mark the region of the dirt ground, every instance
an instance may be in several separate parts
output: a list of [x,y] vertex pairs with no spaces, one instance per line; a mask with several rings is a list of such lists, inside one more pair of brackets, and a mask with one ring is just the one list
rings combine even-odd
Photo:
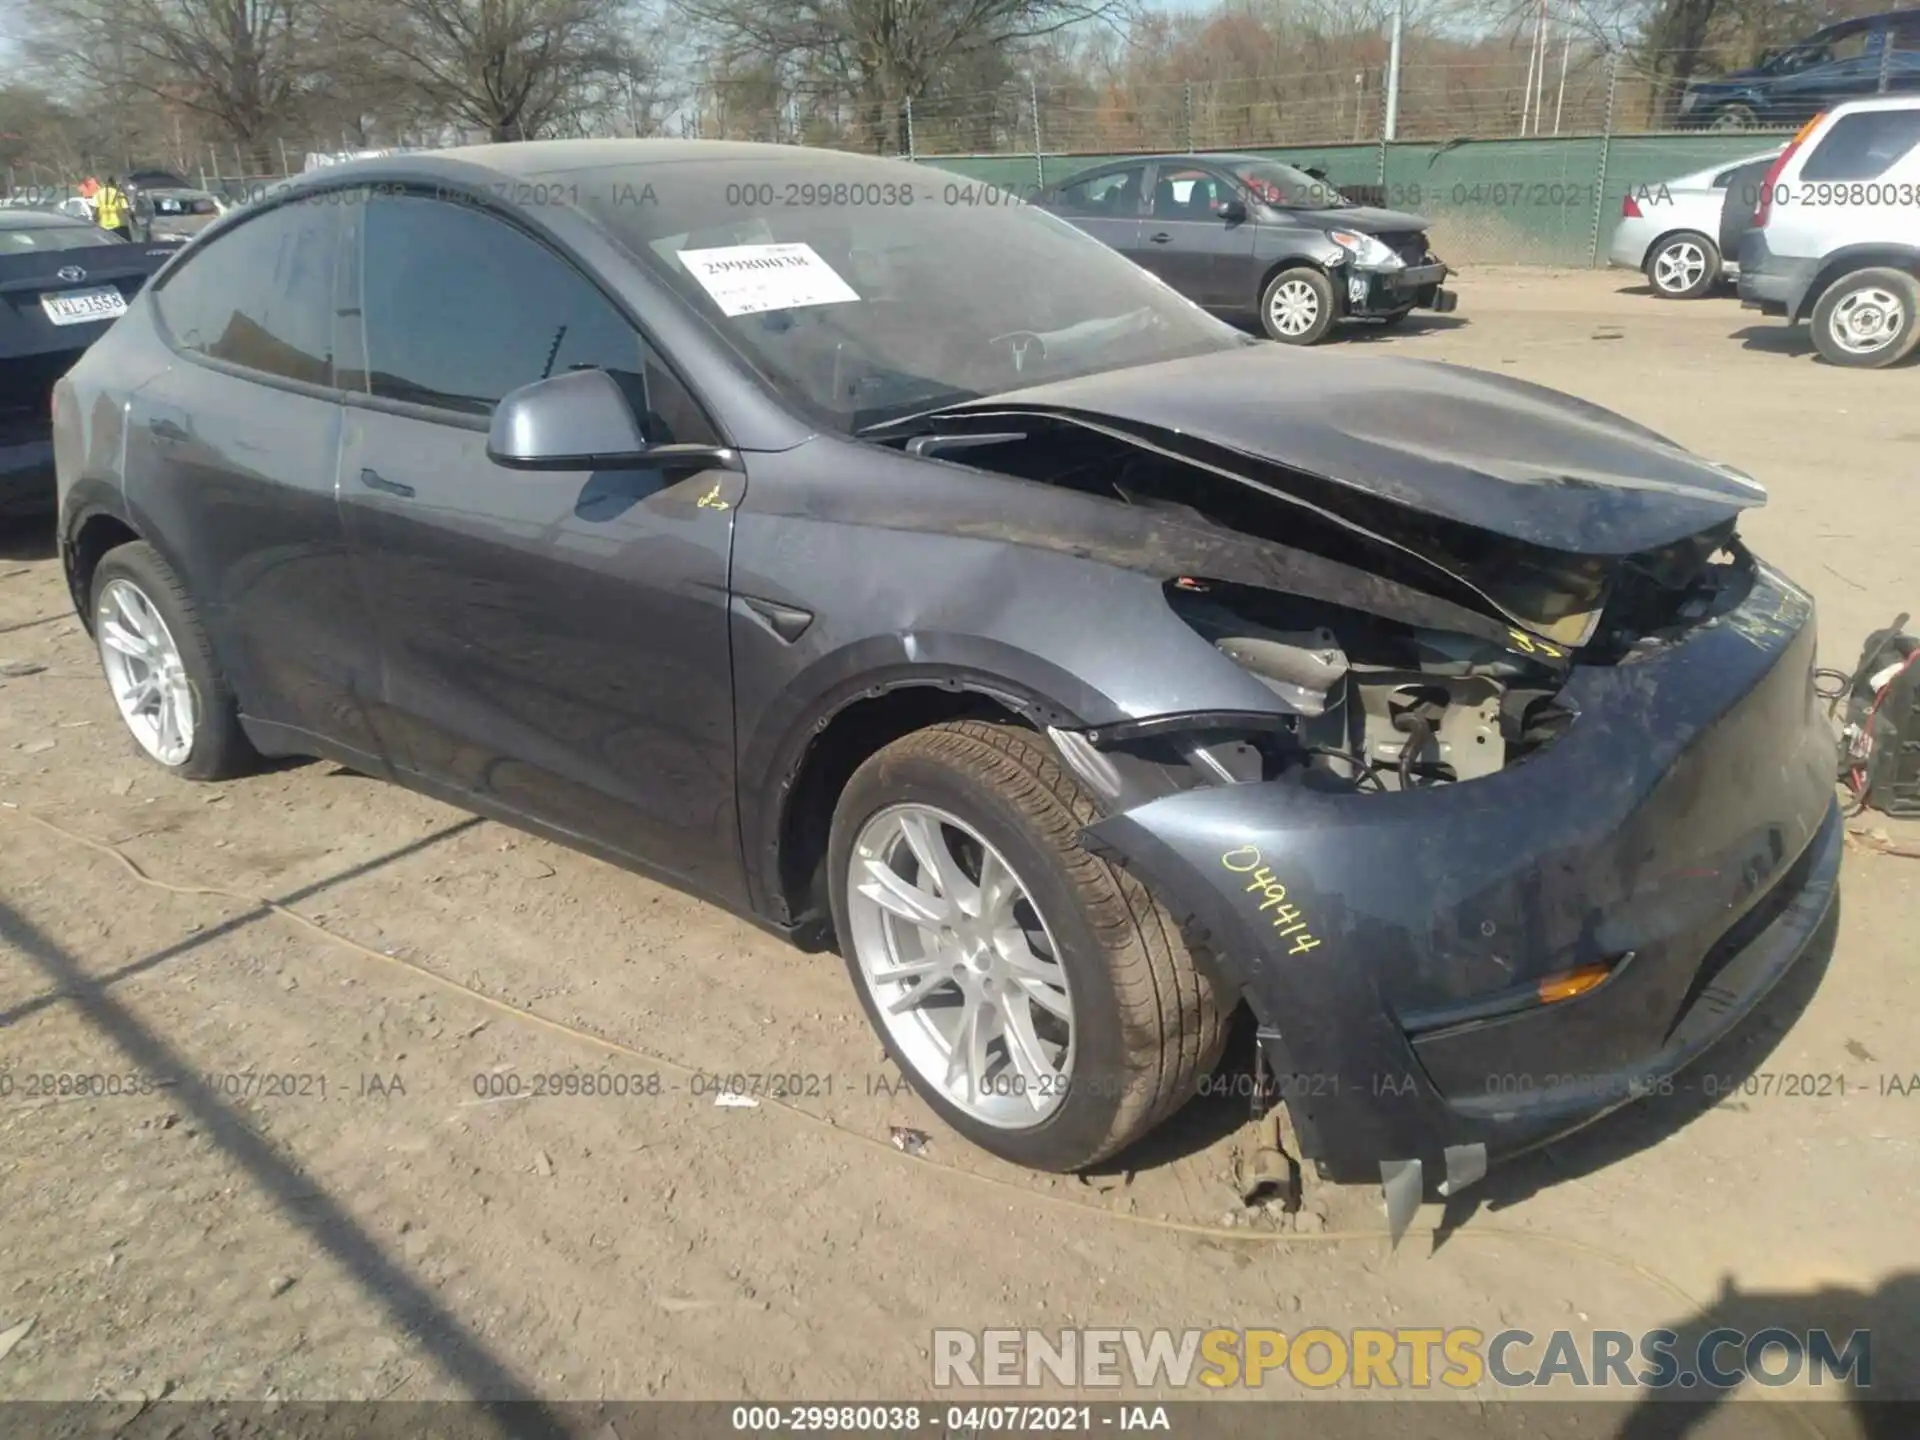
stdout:
[[[1232,1175],[1251,1138],[1242,1100],[1200,1101],[1143,1151],[1091,1180],[1033,1177],[971,1150],[933,1120],[881,1059],[836,956],[803,956],[720,912],[593,860],[319,762],[213,787],[174,783],[138,757],[119,725],[42,527],[0,540],[0,1326],[34,1325],[0,1362],[0,1396],[43,1399],[850,1398],[930,1395],[934,1327],[1433,1325],[1547,1331],[1700,1326],[1873,1328],[1873,1393],[1920,1393],[1920,1084],[1914,1032],[1920,863],[1849,845],[1837,933],[1713,1064],[1718,1072],[1845,1074],[1847,1095],[1681,1094],[1645,1104],[1491,1177],[1434,1238],[1438,1207],[1390,1254],[1373,1192],[1317,1187],[1302,1221],[1241,1210]],[[1750,543],[1816,593],[1825,664],[1851,664],[1866,631],[1919,604],[1913,557],[1920,552],[1920,373],[1846,373],[1731,298],[1663,304],[1623,275],[1486,270],[1462,277],[1460,312],[1356,345],[1520,375],[1614,408],[1765,481],[1772,500],[1743,524]],[[1741,1437],[1889,1435],[1834,1388],[1744,1392],[1691,1434]],[[805,1076],[793,1105],[719,1106],[701,1076],[734,1072]],[[1492,1384],[1433,1398],[1483,1433],[1553,1432],[1540,1412],[1502,1419]],[[538,1073],[610,1074],[624,1094],[528,1099],[498,1094]],[[116,1094],[61,1095],[61,1074],[96,1075]],[[919,1157],[888,1143],[897,1125],[932,1137]],[[1278,1375],[1267,1394],[1308,1394]]]

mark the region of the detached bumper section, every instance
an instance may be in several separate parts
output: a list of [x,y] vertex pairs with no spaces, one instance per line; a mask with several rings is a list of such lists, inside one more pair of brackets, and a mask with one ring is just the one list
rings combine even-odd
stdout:
[[[1169,904],[1203,926],[1260,1020],[1261,1043],[1309,1159],[1332,1180],[1381,1180],[1400,1229],[1427,1188],[1457,1189],[1479,1177],[1488,1161],[1542,1144],[1625,1104],[1698,1057],[1746,1014],[1805,951],[1835,896],[1842,832],[1833,796],[1833,739],[1813,689],[1814,613],[1806,594],[1763,566],[1744,604],[1668,649],[1618,666],[1575,667],[1560,698],[1578,717],[1552,745],[1493,776],[1397,794],[1330,792],[1279,780],[1185,791],[1097,822],[1088,842],[1138,871]],[[1561,999],[1569,974],[1590,986]]]
[[1348,314],[1363,317],[1391,315],[1412,308],[1431,309],[1439,313],[1451,313],[1457,306],[1457,294],[1444,288],[1443,282],[1451,272],[1448,266],[1436,261],[1395,270],[1375,269],[1353,266],[1346,267]]

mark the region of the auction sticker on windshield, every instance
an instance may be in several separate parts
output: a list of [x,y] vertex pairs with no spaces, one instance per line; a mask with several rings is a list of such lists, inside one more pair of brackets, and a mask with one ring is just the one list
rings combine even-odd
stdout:
[[679,251],[677,257],[729,317],[786,309],[859,301],[859,295],[807,243],[795,242]]

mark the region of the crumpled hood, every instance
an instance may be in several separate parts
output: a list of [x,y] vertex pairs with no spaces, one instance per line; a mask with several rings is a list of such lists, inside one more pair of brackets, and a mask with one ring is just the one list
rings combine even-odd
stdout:
[[1765,489],[1736,469],[1703,459],[1641,425],[1571,396],[1498,374],[1435,362],[1258,345],[1050,383],[955,406],[945,412],[1032,410],[1091,416],[1133,427],[1153,427],[1314,475],[1358,492],[1550,550],[1600,557],[1633,555],[1691,537],[1765,501]]

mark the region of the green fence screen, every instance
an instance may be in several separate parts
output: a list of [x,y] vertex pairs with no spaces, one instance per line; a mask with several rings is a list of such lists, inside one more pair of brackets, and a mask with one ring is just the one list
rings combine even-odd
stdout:
[[[1377,143],[1243,151],[1322,169],[1335,184],[1382,186],[1389,206],[1424,214],[1432,223],[1436,250],[1451,263],[1511,263],[1577,267],[1606,264],[1607,242],[1628,193],[1655,192],[1661,183],[1701,169],[1746,159],[1784,142],[1784,135],[1714,133]],[[925,155],[914,157],[924,163],[1023,193],[1124,155],[1052,153],[1039,155]]]

